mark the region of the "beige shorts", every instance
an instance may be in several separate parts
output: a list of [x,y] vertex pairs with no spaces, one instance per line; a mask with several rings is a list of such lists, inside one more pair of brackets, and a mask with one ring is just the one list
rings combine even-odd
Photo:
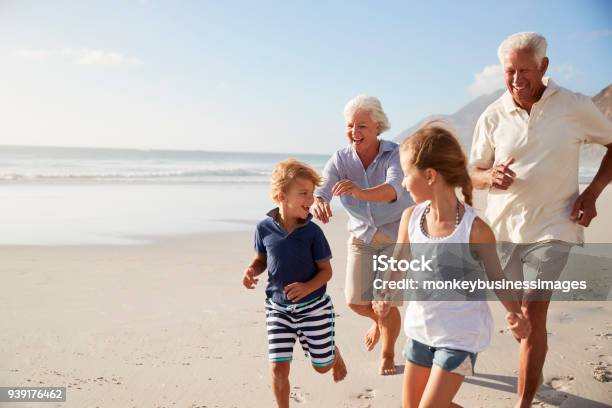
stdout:
[[[351,235],[348,241],[348,249],[347,264],[345,286],[345,296],[347,304],[356,304],[361,305],[370,304],[375,295],[374,284],[374,280],[377,276],[373,268],[372,260],[374,255],[383,255],[392,256],[395,246],[395,241],[378,230],[369,244]],[[402,301],[392,301],[393,306],[400,306]]]

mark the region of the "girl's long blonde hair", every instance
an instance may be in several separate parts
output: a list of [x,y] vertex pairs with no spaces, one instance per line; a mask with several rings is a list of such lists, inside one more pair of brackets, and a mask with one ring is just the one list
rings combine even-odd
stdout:
[[450,186],[461,188],[465,203],[472,206],[472,196],[473,186],[468,172],[466,156],[458,140],[453,133],[440,122],[431,122],[418,129],[414,134],[403,141],[400,147],[400,153],[402,160],[408,160],[410,165],[422,170],[429,168],[436,170]]

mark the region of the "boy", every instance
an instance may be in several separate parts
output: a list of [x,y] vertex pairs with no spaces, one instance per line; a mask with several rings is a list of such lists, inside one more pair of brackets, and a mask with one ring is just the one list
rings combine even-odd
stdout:
[[248,289],[255,288],[260,274],[268,268],[265,307],[273,390],[279,408],[289,407],[290,386],[289,375],[294,343],[298,339],[306,355],[310,357],[314,370],[322,374],[331,370],[335,382],[341,381],[346,375],[346,367],[334,340],[334,310],[330,297],[326,293],[326,284],[332,276],[330,247],[320,227],[312,222],[309,210],[314,200],[313,189],[321,183],[321,178],[312,168],[296,160],[290,159],[280,162],[274,169],[271,180],[272,196],[278,207],[270,211],[267,218],[258,223],[255,235],[256,256],[244,273],[243,284]]

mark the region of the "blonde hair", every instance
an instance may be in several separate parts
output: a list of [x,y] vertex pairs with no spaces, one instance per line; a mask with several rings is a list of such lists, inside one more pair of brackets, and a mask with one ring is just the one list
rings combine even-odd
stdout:
[[473,186],[468,172],[466,156],[458,140],[451,130],[445,128],[443,123],[430,122],[418,130],[411,136],[403,141],[400,147],[401,160],[408,160],[409,164],[421,170],[429,168],[435,169],[449,185],[461,188],[464,200],[468,205],[472,205],[472,197]]
[[320,186],[322,182],[322,179],[314,169],[308,165],[295,159],[288,159],[278,163],[273,170],[271,178],[271,196],[274,201],[278,203],[279,201],[278,196],[280,192],[287,193],[291,184],[295,179],[300,178],[312,181],[315,186]]

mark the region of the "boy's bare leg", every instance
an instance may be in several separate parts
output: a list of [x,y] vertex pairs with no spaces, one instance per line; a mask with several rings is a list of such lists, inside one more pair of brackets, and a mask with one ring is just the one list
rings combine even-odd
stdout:
[[335,382],[340,382],[346,377],[347,371],[345,363],[341,355],[338,347],[336,345],[335,350],[335,358],[333,364],[326,366],[312,366],[317,372],[322,374],[332,371],[332,375]]
[[391,307],[389,313],[382,319],[373,311],[371,303],[366,305],[349,304],[349,307],[355,312],[363,316],[368,317],[373,320],[373,324],[366,334],[365,339],[365,344],[368,351],[372,350],[382,334],[382,351],[381,366],[379,372],[382,375],[395,374],[394,352],[395,344],[400,331],[401,323],[401,319],[399,311],[397,307]]
[[341,355],[338,347],[336,347],[336,355],[334,364],[332,370],[332,375],[335,382],[340,382],[346,377],[347,373],[347,369],[344,361]]
[[271,362],[272,387],[278,408],[289,408],[290,386],[289,379],[290,365],[290,361]]

